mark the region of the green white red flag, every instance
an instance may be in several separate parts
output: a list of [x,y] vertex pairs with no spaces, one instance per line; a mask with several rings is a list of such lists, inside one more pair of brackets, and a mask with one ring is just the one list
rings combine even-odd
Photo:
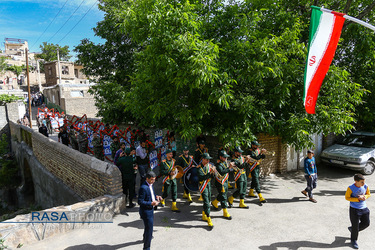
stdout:
[[312,6],[312,13],[310,27],[308,56],[306,64],[304,82],[304,105],[307,113],[314,114],[316,103],[321,85],[333,59],[341,33],[342,28],[345,20],[344,17],[345,14],[332,11],[331,12],[323,11],[318,7]]

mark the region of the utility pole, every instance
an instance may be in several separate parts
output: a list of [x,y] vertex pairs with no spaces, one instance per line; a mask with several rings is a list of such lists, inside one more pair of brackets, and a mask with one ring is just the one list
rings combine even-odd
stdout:
[[59,81],[59,83],[57,84],[61,85],[61,68],[60,63],[59,52],[59,48],[57,48],[57,53],[58,67]]
[[39,88],[39,91],[42,92],[42,87],[41,83],[40,70],[39,59],[37,59],[37,71],[38,75],[37,76]]
[[26,68],[27,76],[28,92],[28,97],[29,119],[30,128],[32,128],[32,118],[31,101],[31,95],[30,86],[29,69],[28,53],[28,49],[26,49]]

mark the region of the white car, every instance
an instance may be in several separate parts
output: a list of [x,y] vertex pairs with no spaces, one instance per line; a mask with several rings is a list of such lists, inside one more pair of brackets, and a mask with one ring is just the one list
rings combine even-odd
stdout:
[[369,175],[373,173],[375,169],[375,133],[365,132],[355,132],[346,136],[340,141],[324,150],[323,151],[320,156],[322,162],[346,168],[360,171],[364,174]]

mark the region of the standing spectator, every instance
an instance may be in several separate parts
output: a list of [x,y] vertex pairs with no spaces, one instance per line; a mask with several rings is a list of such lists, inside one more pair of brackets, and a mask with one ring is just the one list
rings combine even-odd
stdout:
[[83,129],[81,129],[78,136],[78,140],[79,150],[80,152],[85,154],[87,153],[88,143],[88,139],[87,135]]
[[131,154],[131,150],[132,149],[128,148],[123,152],[121,152],[120,156],[117,162],[122,174],[122,180],[123,192],[127,197],[126,201],[129,201],[129,205],[128,208],[132,208],[136,205],[133,203],[133,199],[135,195],[134,183],[135,181],[134,172],[137,168],[136,163],[135,165],[135,160]]
[[93,138],[92,142],[93,146],[94,156],[99,159],[103,161],[104,161],[103,147],[103,143],[100,137],[99,137],[97,132],[94,132],[93,134]]
[[52,134],[53,131],[52,130],[51,120],[50,115],[47,115],[46,120],[46,124],[48,131],[49,134]]
[[171,132],[170,134],[169,147],[173,154],[173,158],[177,157],[176,156],[177,147],[175,139],[175,135],[174,132]]
[[61,138],[62,143],[67,146],[69,145],[69,136],[68,132],[67,132],[65,127],[60,127],[60,131],[58,135],[58,141],[59,143]]
[[114,135],[113,140],[110,146],[110,148],[113,161],[114,160],[116,152],[120,149],[120,146],[119,139],[116,135],[115,137]]
[[114,164],[118,166],[117,164],[117,160],[118,160],[121,154],[121,153],[125,152],[125,148],[126,146],[124,142],[121,142],[120,145],[120,149],[116,151],[118,152],[115,153],[114,160]]
[[141,183],[143,183],[145,180],[146,174],[148,170],[148,152],[146,149],[146,142],[143,140],[136,150],[136,155],[137,159],[138,169],[141,179]]
[[72,126],[71,124],[69,133],[70,143],[73,149],[77,150],[79,149],[78,144],[76,132],[73,125]]
[[350,201],[350,210],[349,208],[350,219],[352,226],[348,228],[351,233],[351,243],[354,250],[359,248],[357,243],[358,235],[359,231],[366,229],[370,224],[370,212],[366,204],[366,200],[370,197],[370,191],[369,187],[365,183],[365,177],[361,174],[354,174],[354,181],[356,182],[348,187],[345,196],[346,200]]
[[308,150],[308,154],[304,161],[305,178],[307,182],[307,186],[305,190],[301,191],[302,194],[309,197],[309,200],[314,203],[318,203],[317,202],[313,197],[313,192],[312,194],[313,189],[315,189],[317,185],[317,170],[314,156],[314,152],[312,150]]
[[30,127],[30,123],[28,118],[25,114],[22,120],[22,124],[26,126]]
[[139,190],[139,194],[138,203],[140,206],[139,213],[144,223],[145,229],[144,228],[143,240],[144,244],[143,249],[150,249],[153,231],[154,212],[154,208],[158,205],[162,197],[155,195],[153,187],[156,178],[156,174],[151,170],[147,175],[145,181],[141,183],[141,186]]
[[39,127],[39,133],[40,133],[46,136],[47,137],[49,137],[47,129],[45,125],[45,123],[44,125],[42,122],[41,127]]
[[36,122],[39,129],[41,125],[40,120],[38,115],[36,115],[35,119],[36,117]]

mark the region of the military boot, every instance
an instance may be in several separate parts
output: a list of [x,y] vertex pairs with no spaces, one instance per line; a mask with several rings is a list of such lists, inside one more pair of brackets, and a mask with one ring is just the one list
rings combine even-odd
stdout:
[[181,211],[177,208],[176,203],[177,202],[172,202],[172,205],[171,210],[174,212],[179,212]]
[[201,194],[198,200],[199,201],[203,201],[203,198]]
[[254,193],[254,189],[250,189],[248,196],[251,197],[257,198],[255,197],[257,197]]
[[188,195],[185,190],[183,196],[184,199],[188,199]]
[[219,202],[216,198],[215,200],[211,202],[212,206],[213,206],[214,210],[219,210],[218,205]]
[[228,202],[230,206],[230,208],[233,204],[234,198],[235,197],[231,196],[228,198]]
[[249,208],[246,204],[245,206],[244,199],[240,199],[239,207],[242,208],[248,209]]
[[165,207],[165,200],[163,198],[160,202],[160,206],[163,207]]
[[259,199],[261,203],[266,203],[267,201],[262,195],[261,193],[258,193]]
[[232,218],[230,214],[228,213],[227,208],[223,208],[223,214],[224,218],[228,219],[229,220],[233,219]]
[[208,226],[212,229],[213,228],[213,224],[211,218],[209,217],[207,217]]
[[187,197],[189,203],[192,203],[193,201],[191,197],[190,193],[186,195],[188,195],[188,199]]
[[202,219],[203,221],[207,221],[207,217],[204,211],[202,211]]

